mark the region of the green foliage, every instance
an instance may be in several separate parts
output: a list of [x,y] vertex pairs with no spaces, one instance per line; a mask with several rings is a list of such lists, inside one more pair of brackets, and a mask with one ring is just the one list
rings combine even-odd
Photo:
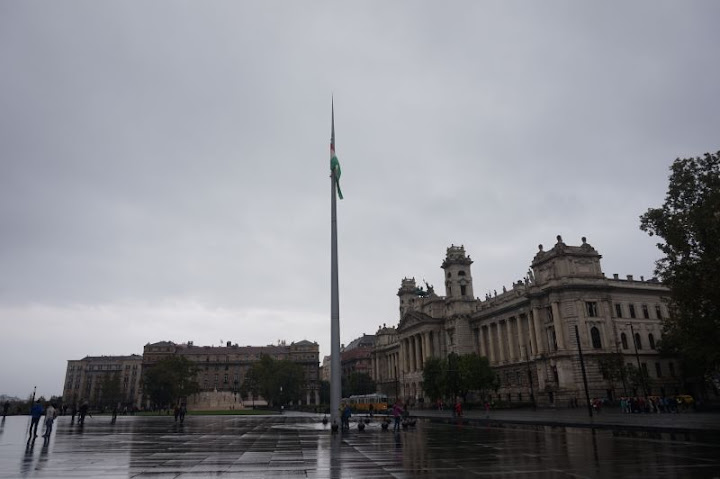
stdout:
[[602,357],[598,360],[599,366],[602,373],[611,383],[613,391],[617,382],[621,382],[625,386],[628,381],[628,369],[625,363],[625,358],[623,354],[619,353],[612,353]]
[[342,396],[347,397],[354,395],[371,394],[376,392],[376,383],[372,379],[369,374],[360,372],[353,372],[342,378]]
[[653,380],[644,369],[640,369],[630,364],[625,366],[627,374],[627,379],[630,386],[640,394],[646,394],[654,384]]
[[294,362],[285,360],[276,360],[267,355],[263,355],[261,359],[248,370],[242,388],[247,391],[256,391],[270,404],[283,405],[291,401],[300,401],[305,382],[303,367]]
[[444,397],[454,398],[459,396],[466,400],[469,391],[476,391],[482,394],[490,390],[496,390],[500,384],[497,375],[492,369],[487,358],[474,353],[461,356],[451,352],[446,359],[431,358],[426,361],[423,373],[423,388],[426,394],[434,400]]
[[656,272],[660,278],[672,291],[668,303],[671,315],[663,321],[663,339],[660,345],[663,352],[680,356],[685,374],[698,380],[720,370],[720,311],[720,207],[720,153],[706,154],[701,158],[678,159],[672,164],[668,190],[663,207],[649,209],[641,218],[641,229],[651,236],[658,236],[665,241],[657,244],[664,256],[656,262]]
[[446,366],[443,360],[433,357],[427,359],[424,364],[423,375],[423,388],[426,395],[434,401],[443,398],[446,388],[445,379],[445,374]]
[[120,376],[118,372],[104,375],[101,382],[101,390],[99,400],[97,403],[98,406],[112,407],[122,400],[122,393]]
[[173,404],[199,391],[199,386],[195,378],[198,369],[190,360],[181,356],[173,356],[159,361],[147,369],[144,373],[144,392],[157,407],[164,407]]
[[492,390],[496,390],[499,386],[499,380],[496,373],[492,370],[488,359],[475,353],[464,355],[459,357],[459,369],[461,374],[460,381],[460,395],[465,399],[469,391],[476,391],[483,393]]

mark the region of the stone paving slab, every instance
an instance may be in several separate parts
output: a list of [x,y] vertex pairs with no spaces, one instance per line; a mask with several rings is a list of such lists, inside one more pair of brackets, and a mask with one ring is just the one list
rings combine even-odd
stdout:
[[95,417],[83,427],[71,423],[67,417],[60,417],[49,442],[39,438],[28,443],[26,433],[29,422],[28,417],[9,417],[0,424],[0,478],[138,478],[171,479],[224,478],[341,478],[586,477],[720,477],[720,440],[711,435],[626,431],[603,431],[562,427],[515,425],[492,426],[442,423],[423,420],[397,434],[381,430],[379,421],[372,421],[362,433],[354,423],[351,431],[333,435],[320,422],[320,415],[287,415],[281,416],[188,416],[184,424],[176,424],[171,417],[119,417],[115,425],[106,417]]

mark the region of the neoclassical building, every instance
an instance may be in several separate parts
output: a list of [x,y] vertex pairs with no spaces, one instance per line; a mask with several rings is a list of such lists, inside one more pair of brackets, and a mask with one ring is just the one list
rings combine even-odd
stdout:
[[556,244],[547,251],[540,245],[526,276],[511,287],[481,299],[474,296],[471,266],[473,262],[462,246],[449,246],[442,266],[445,282],[445,296],[436,295],[433,286],[418,287],[414,279],[404,278],[398,291],[400,319],[396,327],[383,326],[376,333],[372,372],[381,392],[410,401],[419,401],[423,398],[422,373],[425,360],[430,357],[445,357],[450,353],[464,354],[475,352],[487,357],[500,378],[501,385],[494,398],[508,402],[528,402],[532,397],[541,405],[565,405],[572,399],[584,399],[579,347],[583,353],[591,397],[609,397],[637,393],[625,380],[622,385],[608,378],[600,364],[603,358],[620,355],[625,363],[645,370],[651,379],[649,394],[676,394],[680,392],[679,370],[675,360],[660,357],[657,348],[661,335],[661,321],[668,313],[664,300],[669,290],[655,279],[606,277],[601,268],[601,255],[583,238],[580,246],[567,246],[558,235]]

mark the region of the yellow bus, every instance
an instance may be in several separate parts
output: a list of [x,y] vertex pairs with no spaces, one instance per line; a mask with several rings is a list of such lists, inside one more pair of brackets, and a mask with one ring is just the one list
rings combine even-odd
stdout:
[[362,395],[355,395],[342,399],[343,403],[350,405],[351,409],[356,412],[370,412],[371,410],[376,413],[383,413],[387,411],[388,407],[388,400],[387,395],[376,393],[372,394]]

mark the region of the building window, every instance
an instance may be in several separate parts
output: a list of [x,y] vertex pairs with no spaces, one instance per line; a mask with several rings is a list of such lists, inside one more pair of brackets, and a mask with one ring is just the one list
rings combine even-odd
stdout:
[[641,338],[639,333],[635,333],[635,345],[638,350],[641,350],[642,348]]
[[462,270],[458,272],[458,276],[462,276],[461,277],[466,275],[465,271]]
[[648,336],[650,348],[654,350],[656,349],[655,341],[654,337],[652,333],[651,332]]
[[460,287],[461,291],[461,295],[464,296],[466,295],[466,285],[461,285]]
[[647,305],[643,303],[642,307],[643,315],[645,319],[649,319],[650,315],[649,314],[649,310]]
[[597,302],[586,302],[586,306],[587,316],[590,317],[597,317],[598,313]]
[[590,333],[591,331],[591,336],[592,344],[593,348],[598,349],[602,349],[600,333],[597,327],[592,327]]
[[622,315],[622,308],[621,304],[617,303],[616,302],[615,307],[616,317],[620,318],[624,317]]
[[673,377],[675,377],[675,371],[674,362],[673,364],[672,362],[668,364],[669,368],[670,375]]
[[661,363],[657,362],[656,364],[655,362],[656,377],[660,378],[661,377],[662,377]]
[[641,363],[642,370],[646,378],[647,377],[649,376],[648,372],[647,363]]
[[636,315],[635,308],[634,304],[630,304],[629,307],[629,311],[631,319],[632,318],[636,318]]
[[621,338],[622,348],[624,349],[628,349],[628,346],[627,337],[625,333],[621,333]]
[[663,319],[662,311],[660,305],[656,305],[656,307],[655,307],[657,319]]

